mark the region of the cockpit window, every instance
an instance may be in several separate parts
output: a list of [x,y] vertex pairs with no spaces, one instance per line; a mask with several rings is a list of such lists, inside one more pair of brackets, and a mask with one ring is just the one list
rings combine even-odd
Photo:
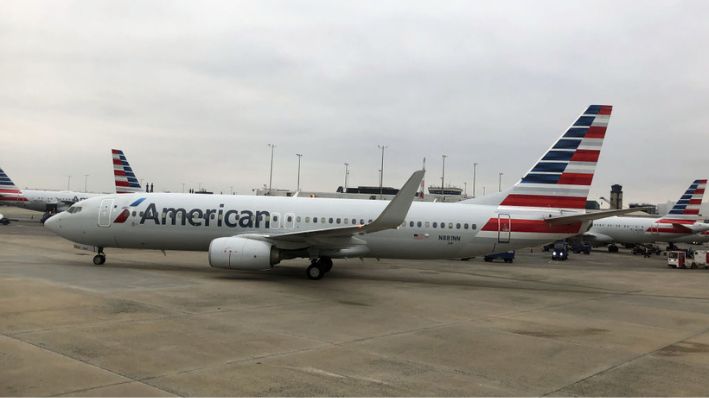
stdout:
[[72,214],[80,212],[82,209],[82,207],[78,206],[71,206],[67,211],[67,212]]

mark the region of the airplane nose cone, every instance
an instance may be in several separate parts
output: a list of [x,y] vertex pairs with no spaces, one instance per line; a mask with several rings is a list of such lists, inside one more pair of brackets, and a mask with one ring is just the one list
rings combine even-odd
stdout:
[[52,216],[44,222],[44,226],[50,230],[55,233],[58,233],[60,220],[60,215],[56,215]]

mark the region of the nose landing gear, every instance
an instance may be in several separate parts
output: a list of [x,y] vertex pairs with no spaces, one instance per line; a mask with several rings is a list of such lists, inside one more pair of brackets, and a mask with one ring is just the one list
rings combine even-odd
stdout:
[[306,273],[307,277],[312,280],[318,280],[322,278],[326,273],[331,271],[333,264],[332,259],[328,257],[322,257],[311,260],[311,265],[307,268]]
[[105,263],[106,259],[106,257],[103,251],[103,248],[99,247],[101,248],[98,248],[98,254],[93,257],[93,263],[96,265],[101,265]]

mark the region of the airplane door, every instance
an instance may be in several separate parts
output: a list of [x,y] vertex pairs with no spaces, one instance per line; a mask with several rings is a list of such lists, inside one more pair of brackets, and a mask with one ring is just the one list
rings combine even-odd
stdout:
[[508,214],[498,214],[498,243],[509,243],[511,236],[511,216]]
[[99,210],[98,221],[98,226],[103,227],[110,227],[111,223],[111,211],[113,207],[114,199],[105,199],[101,201]]

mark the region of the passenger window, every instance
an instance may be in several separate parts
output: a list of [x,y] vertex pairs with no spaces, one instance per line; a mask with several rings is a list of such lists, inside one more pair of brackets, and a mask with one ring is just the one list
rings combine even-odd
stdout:
[[136,215],[136,211],[133,211],[132,214],[133,217],[137,216]]
[[461,224],[460,223],[456,223],[456,229],[461,229]]
[[372,219],[369,219],[368,223],[372,223]]
[[464,225],[464,229],[468,229],[469,227],[469,226],[466,222]]
[[437,228],[438,225],[437,222],[433,222],[433,225],[432,223],[433,228]]
[[313,223],[317,223],[318,222],[318,218],[317,217],[313,217]]
[[352,220],[351,220],[353,225],[357,224],[356,221],[357,220],[353,218]]
[[273,221],[276,222],[278,222],[278,216],[276,215],[273,216]]
[[414,225],[414,221],[410,221],[409,225],[410,227],[414,227],[415,223]]
[[471,227],[472,231],[473,230],[477,229],[476,224],[472,224]]
[[417,222],[417,227],[420,227],[418,228],[422,227],[422,222],[420,221]]
[[305,223],[309,223],[310,221],[310,217],[305,217]]
[[287,216],[287,222],[292,222],[293,219],[292,216]]
[[326,219],[323,217],[321,217],[321,223],[324,223],[322,224],[326,223]]
[[[449,223],[448,226],[449,229],[453,229],[453,223]],[[458,223],[458,227],[459,229],[459,225]]]
[[333,222],[333,218],[329,218],[328,220],[331,225]]
[[348,224],[349,220],[350,219],[344,218],[343,221],[344,224]]
[[364,225],[365,223],[364,224],[364,219],[360,219],[360,224]]
[[425,223],[425,228],[429,228],[430,227],[430,223],[431,222],[427,221]]
[[337,224],[340,224],[341,223],[341,219],[339,218],[337,218],[336,221]]
[[301,221],[301,217],[299,216],[296,217],[296,222],[300,223]]

